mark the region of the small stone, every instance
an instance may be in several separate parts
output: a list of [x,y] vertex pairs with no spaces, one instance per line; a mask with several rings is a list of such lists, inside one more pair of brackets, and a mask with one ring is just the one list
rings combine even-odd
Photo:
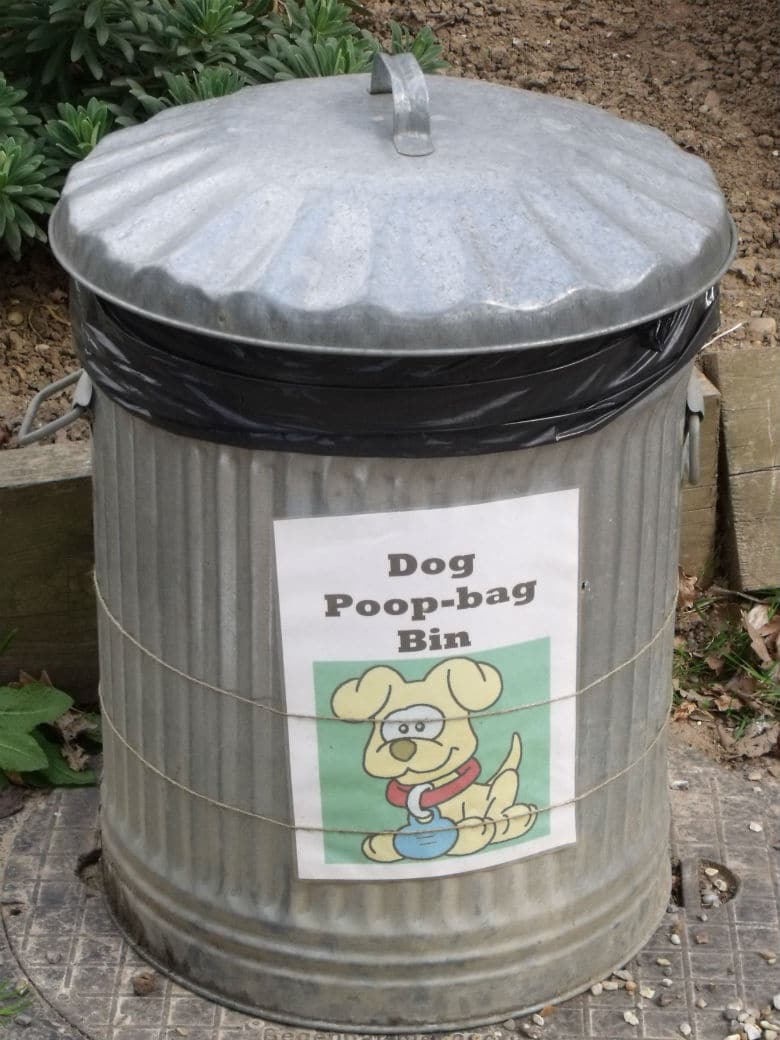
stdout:
[[602,983],[596,983],[590,987],[590,991],[593,996],[600,996],[603,991],[603,987]]
[[670,784],[670,789],[675,790],[688,790],[690,786],[690,781],[686,779],[672,780]]
[[506,1020],[502,1024],[503,1028],[511,1032],[516,1031],[517,1027],[517,1022],[511,1018]]
[[719,872],[718,868],[708,867],[704,869],[705,876],[706,875],[709,877],[714,877],[718,876]]
[[744,1028],[746,1036],[746,1040],[761,1040],[763,1032],[761,1028],[754,1023],[746,1022]]
[[628,1024],[632,1026],[639,1026],[639,1020],[637,1016],[634,1012],[629,1010],[624,1012],[623,1015],[624,1021]]
[[704,932],[698,932],[694,933],[694,943],[701,945],[705,944],[709,944],[710,940],[708,933]]
[[707,922],[708,920],[708,916],[706,913],[702,913],[698,915],[698,920],[702,922]]
[[132,982],[134,993],[139,996],[145,996],[150,994],[156,990],[158,983],[157,975],[151,971],[144,971],[133,977]]
[[[748,774],[748,780],[752,782],[759,782],[763,779],[763,775],[759,772],[753,771]],[[752,321],[750,324],[752,328]]]
[[775,1010],[780,1010],[780,992],[774,995],[772,999],[772,1005]]
[[670,979],[672,975],[673,971],[671,967],[666,967],[662,969],[662,974],[665,978]]
[[189,1032],[188,1030],[181,1027],[176,1027],[176,1033],[181,1036],[187,1036]]
[[728,885],[724,880],[720,878],[716,878],[713,882],[716,889],[721,892],[724,892],[728,890]]
[[691,1036],[692,1032],[692,1028],[690,1024],[686,1022],[684,1022],[679,1025],[679,1031],[682,1036],[687,1038]]
[[743,1024],[747,1022],[751,1019],[751,1015],[745,1011],[741,1011],[737,1016],[737,1020],[739,1024]]
[[759,951],[759,955],[769,964],[772,965],[777,962],[777,956],[775,952],[766,950],[764,951]]
[[612,974],[615,978],[628,982],[633,981],[633,977],[632,973],[626,970],[615,970]]
[[671,965],[671,962],[667,958],[659,957],[655,959],[657,965],[663,967],[667,967]]
[[[777,324],[775,319],[770,317],[754,317],[748,323],[748,330],[756,336],[767,339],[776,335],[777,331]],[[761,774],[751,774],[748,779],[761,781],[762,777]]]
[[24,1027],[29,1027],[32,1023],[32,1018],[27,1015],[21,1014],[16,1016],[14,1020],[19,1026]]
[[743,1010],[742,1002],[738,1000],[727,1003],[724,1013],[725,1018],[733,1018],[738,1013]]
[[540,1014],[536,1013],[532,1015],[532,1022],[536,1025],[542,1027],[545,1023],[545,1019]]
[[670,942],[674,945],[678,946],[681,945],[681,939],[678,933],[672,933],[670,936]]
[[604,991],[616,991],[620,988],[618,982],[614,980],[607,980],[602,983]]
[[695,1001],[695,1006],[700,1009],[705,1009],[708,1005],[707,1001],[704,998],[700,997]]
[[47,951],[46,956],[46,960],[48,964],[52,965],[56,965],[62,961],[62,953],[58,951]]
[[661,985],[667,988],[671,988],[674,984],[672,978],[664,977],[661,981]]
[[672,998],[668,993],[664,993],[659,995],[657,1002],[658,1006],[664,1008],[670,1006],[672,1003]]
[[656,991],[652,988],[647,986],[642,986],[639,991],[641,996],[646,999],[652,999],[655,995]]
[[770,1028],[771,1029],[764,1029],[763,1036],[765,1040],[777,1040],[778,1036],[778,1032]]
[[733,1033],[728,1035],[725,1039],[726,1040],[742,1040],[742,1038],[740,1033]]
[[625,988],[627,992],[632,993],[636,992],[638,988],[636,982],[630,980],[625,983]]
[[751,821],[748,826],[748,829],[752,832],[756,833],[760,833],[763,831],[763,827],[761,823],[756,821]]
[[7,313],[6,319],[9,325],[14,326],[20,326],[25,322],[24,314],[18,310],[12,310]]

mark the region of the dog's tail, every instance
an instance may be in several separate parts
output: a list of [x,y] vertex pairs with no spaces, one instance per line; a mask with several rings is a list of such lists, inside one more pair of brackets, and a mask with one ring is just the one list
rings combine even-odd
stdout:
[[486,782],[492,783],[499,775],[507,770],[517,772],[519,768],[522,757],[522,743],[519,734],[513,733],[509,751],[506,757],[490,779]]

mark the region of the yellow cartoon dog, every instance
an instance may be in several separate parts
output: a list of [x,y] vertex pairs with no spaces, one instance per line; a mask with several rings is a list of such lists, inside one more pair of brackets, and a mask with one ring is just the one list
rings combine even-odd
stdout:
[[512,733],[508,755],[488,782],[477,782],[481,767],[474,756],[478,742],[467,713],[482,711],[497,702],[503,688],[501,673],[492,665],[465,658],[454,658],[435,665],[422,680],[407,682],[395,669],[379,665],[337,687],[332,697],[332,711],[337,718],[353,721],[374,720],[363,758],[364,770],[373,777],[388,778],[387,797],[391,804],[407,809],[410,824],[396,832],[370,835],[363,842],[363,853],[369,859],[385,863],[407,858],[425,859],[444,854],[469,855],[495,843],[519,837],[532,827],[538,814],[536,805],[516,804],[522,748],[519,734]]

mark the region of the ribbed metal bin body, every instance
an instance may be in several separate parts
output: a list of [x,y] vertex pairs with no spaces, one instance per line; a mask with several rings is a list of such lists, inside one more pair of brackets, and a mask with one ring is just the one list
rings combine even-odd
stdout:
[[667,621],[675,593],[682,434],[689,367],[597,433],[522,451],[446,459],[374,459],[253,451],[176,436],[134,417],[98,392],[94,420],[96,572],[107,606],[129,635],[180,671],[274,707],[278,715],[182,679],[136,648],[104,615],[101,619],[101,674],[107,720],[102,822],[106,876],[111,904],[127,933],[162,967],[237,1008],[306,1025],[400,1031],[454,1028],[497,1019],[573,994],[626,960],[656,928],[669,894],[668,824],[664,739],[655,740],[668,714],[671,676],[671,627],[630,665],[577,699],[576,793],[580,794],[639,762],[576,805],[576,844],[499,867],[437,879],[363,882],[298,880],[292,831],[224,807],[292,822],[272,524],[277,518],[329,516],[482,503],[572,487],[580,490],[579,688],[633,657]]

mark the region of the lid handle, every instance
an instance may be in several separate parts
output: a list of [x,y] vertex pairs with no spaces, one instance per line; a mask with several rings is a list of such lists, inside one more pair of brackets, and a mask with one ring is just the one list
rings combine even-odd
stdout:
[[369,91],[371,94],[392,93],[394,113],[394,143],[399,154],[407,156],[421,156],[431,154],[434,150],[430,134],[429,95],[423,72],[416,58],[410,52],[391,56],[378,52],[374,58]]

